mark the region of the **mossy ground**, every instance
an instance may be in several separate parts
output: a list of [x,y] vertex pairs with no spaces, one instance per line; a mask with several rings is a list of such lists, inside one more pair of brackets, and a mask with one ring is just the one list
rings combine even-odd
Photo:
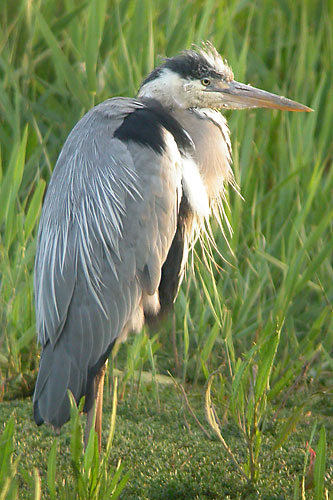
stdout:
[[[313,425],[317,421],[319,427],[324,423],[327,433],[327,459],[326,476],[328,489],[333,477],[333,427],[332,408],[328,408],[326,398],[319,397],[314,409],[307,411],[283,447],[265,460],[262,464],[259,481],[254,489],[249,488],[239,476],[217,440],[209,440],[200,430],[190,415],[184,409],[181,400],[173,386],[160,389],[160,411],[153,396],[148,391],[145,397],[127,397],[118,403],[116,430],[113,447],[114,466],[121,459],[126,471],[130,471],[130,480],[121,497],[125,499],[159,500],[251,499],[273,500],[291,499],[296,478],[302,478],[306,443],[310,436]],[[31,401],[27,399],[0,403],[0,429],[12,414],[16,423],[16,455],[20,456],[19,472],[25,469],[31,474],[33,467],[38,467],[42,480],[42,491],[46,492],[47,457],[55,435],[50,427],[44,426],[37,428],[33,422]],[[65,477],[70,468],[70,430],[68,424],[61,430],[57,459],[57,478]],[[246,459],[245,444],[232,422],[227,420],[223,429],[223,435],[239,461],[243,463]],[[264,438],[263,453],[268,452],[279,428],[289,416],[291,408],[284,408],[275,424],[268,426]],[[202,390],[190,391],[190,400],[200,421],[208,428],[205,422]],[[107,435],[111,407],[106,400],[104,412],[104,442]],[[21,476],[21,499],[31,498],[31,492]]]

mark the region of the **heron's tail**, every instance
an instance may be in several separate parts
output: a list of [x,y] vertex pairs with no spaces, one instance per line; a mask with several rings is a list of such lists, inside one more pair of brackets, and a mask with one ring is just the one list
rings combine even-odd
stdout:
[[79,369],[75,360],[70,357],[63,342],[58,342],[53,348],[49,340],[43,348],[41,357],[39,371],[36,383],[33,401],[34,407],[34,418],[37,425],[47,422],[58,428],[68,421],[70,416],[70,404],[68,396],[68,389],[72,392],[77,403],[83,395],[85,395],[93,389],[93,380],[92,387],[87,387],[87,370],[83,371]]
[[112,350],[115,340],[113,340],[106,350],[91,367],[86,365],[79,367],[80,363],[74,353],[70,355],[68,347],[65,342],[60,339],[53,348],[49,340],[44,346],[41,357],[39,371],[36,383],[33,400],[34,410],[34,418],[37,425],[47,422],[58,428],[68,421],[70,416],[70,402],[68,396],[68,390],[71,391],[77,403],[79,402],[82,396],[85,396],[84,412],[88,412],[91,408],[94,402],[94,381],[95,377],[105,363]]

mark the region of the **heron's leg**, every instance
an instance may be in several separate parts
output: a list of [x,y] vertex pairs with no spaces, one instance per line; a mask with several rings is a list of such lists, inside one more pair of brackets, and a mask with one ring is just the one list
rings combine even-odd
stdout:
[[99,452],[101,452],[101,442],[102,420],[103,393],[104,384],[104,380],[107,364],[107,360],[95,377],[94,384],[94,390],[95,402],[87,413],[87,418],[84,437],[84,448],[86,449],[88,443],[90,432],[92,426],[95,408],[96,406],[95,428],[98,438],[98,442]]

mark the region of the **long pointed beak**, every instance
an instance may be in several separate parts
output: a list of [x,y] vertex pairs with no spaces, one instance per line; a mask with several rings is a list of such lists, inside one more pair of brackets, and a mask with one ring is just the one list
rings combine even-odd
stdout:
[[271,108],[290,111],[305,112],[313,111],[311,108],[282,96],[279,96],[275,94],[258,89],[249,85],[243,84],[236,81],[232,81],[228,83],[223,82],[218,86],[207,88],[207,91],[221,93],[222,101],[222,106],[235,109],[240,108]]

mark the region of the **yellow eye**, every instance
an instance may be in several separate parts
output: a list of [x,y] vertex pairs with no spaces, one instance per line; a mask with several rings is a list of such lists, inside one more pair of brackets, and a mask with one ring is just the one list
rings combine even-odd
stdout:
[[208,86],[212,83],[211,82],[209,78],[204,78],[200,80],[202,81],[201,82],[203,86]]

